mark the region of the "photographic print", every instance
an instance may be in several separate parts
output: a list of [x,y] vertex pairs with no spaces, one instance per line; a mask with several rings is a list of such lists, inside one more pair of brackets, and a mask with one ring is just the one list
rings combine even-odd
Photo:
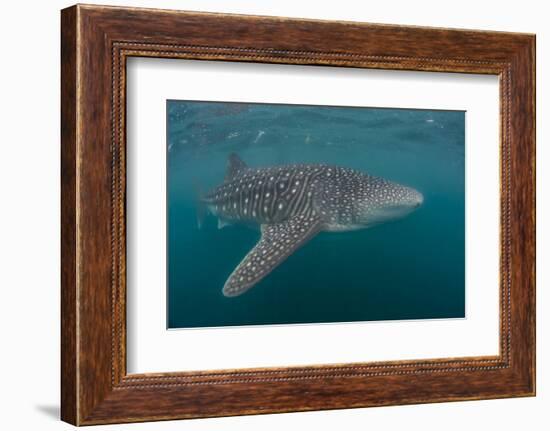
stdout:
[[167,253],[168,261],[167,304],[169,329],[186,328],[456,318],[465,318],[465,111],[169,100],[167,104]]
[[60,418],[74,425],[91,425],[533,396],[536,387],[535,172],[535,34],[215,13],[76,5],[61,11],[61,350]]

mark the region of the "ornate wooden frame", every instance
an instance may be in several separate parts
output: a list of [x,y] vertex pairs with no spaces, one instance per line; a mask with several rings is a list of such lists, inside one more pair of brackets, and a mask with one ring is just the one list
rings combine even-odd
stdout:
[[[62,338],[61,419],[76,425],[373,406],[535,395],[535,35],[382,25],[203,13],[77,5],[62,11],[61,43],[62,51],[62,183]],[[500,76],[501,136],[501,182],[500,355],[493,357],[468,357],[427,360],[278,368],[127,375],[125,343],[125,150],[125,67],[128,56],[136,56],[410,70],[492,74]]]

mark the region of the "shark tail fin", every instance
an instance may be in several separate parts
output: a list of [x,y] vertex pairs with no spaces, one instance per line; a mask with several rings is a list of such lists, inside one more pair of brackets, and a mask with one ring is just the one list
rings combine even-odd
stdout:
[[203,196],[202,189],[198,183],[194,181],[193,186],[195,194],[196,208],[196,214],[198,230],[202,228],[207,212],[207,207],[205,202],[202,197]]

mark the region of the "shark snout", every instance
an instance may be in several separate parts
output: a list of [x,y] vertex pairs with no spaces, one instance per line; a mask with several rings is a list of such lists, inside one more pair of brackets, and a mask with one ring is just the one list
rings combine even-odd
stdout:
[[422,193],[415,189],[410,187],[402,186],[401,190],[401,194],[402,198],[401,204],[404,207],[411,209],[415,209],[421,206],[424,201],[424,197]]
[[422,205],[424,201],[424,197],[422,193],[418,191],[414,190],[413,191],[413,198],[412,196],[413,206],[416,208]]

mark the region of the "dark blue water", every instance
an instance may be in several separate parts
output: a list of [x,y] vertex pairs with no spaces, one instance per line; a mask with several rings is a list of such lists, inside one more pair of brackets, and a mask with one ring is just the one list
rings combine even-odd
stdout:
[[[357,108],[262,104],[167,101],[168,157],[168,328],[271,324],[366,321],[405,319],[454,318],[465,316],[465,185],[464,172],[465,113],[457,111]],[[211,215],[199,231],[196,220],[196,188],[208,189],[223,181],[227,155],[235,151],[250,167],[295,163],[329,163],[359,169],[415,188],[423,193],[425,200],[421,208],[403,219],[360,231],[340,233],[321,233],[300,249],[254,287],[240,297],[223,297],[222,288],[227,278],[259,238],[259,231],[236,225],[217,230],[217,219]]]

